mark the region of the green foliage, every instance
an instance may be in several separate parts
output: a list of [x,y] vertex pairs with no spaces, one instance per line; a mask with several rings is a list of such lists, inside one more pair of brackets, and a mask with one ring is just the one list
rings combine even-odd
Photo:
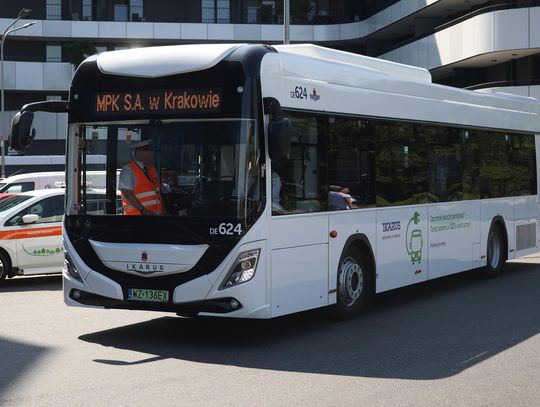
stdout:
[[73,64],[76,69],[88,56],[98,53],[95,46],[92,42],[88,41],[81,41],[72,43],[66,46],[66,50],[69,62]]

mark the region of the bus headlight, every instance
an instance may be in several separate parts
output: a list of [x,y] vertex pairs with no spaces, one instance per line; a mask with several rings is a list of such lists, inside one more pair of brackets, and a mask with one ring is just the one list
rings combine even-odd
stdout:
[[248,281],[252,279],[255,273],[260,252],[260,249],[242,252],[237,258],[227,277],[221,287],[222,289],[237,285]]
[[82,278],[80,274],[73,264],[69,255],[65,250],[64,252],[64,264],[63,271],[67,274],[75,279],[80,282],[82,282]]

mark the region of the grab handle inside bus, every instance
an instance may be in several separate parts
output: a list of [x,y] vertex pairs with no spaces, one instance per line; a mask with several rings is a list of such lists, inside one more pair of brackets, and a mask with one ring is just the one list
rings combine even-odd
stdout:
[[280,160],[288,158],[291,142],[291,124],[289,119],[282,117],[281,107],[278,101],[274,98],[264,98],[265,110],[269,115],[270,119],[268,126],[268,143],[269,155],[271,160]]

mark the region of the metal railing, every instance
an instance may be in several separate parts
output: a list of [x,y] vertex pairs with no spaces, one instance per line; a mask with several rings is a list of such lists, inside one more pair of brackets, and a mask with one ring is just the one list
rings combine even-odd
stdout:
[[218,23],[225,24],[230,23],[230,7],[223,8],[207,7],[202,7],[202,23]]

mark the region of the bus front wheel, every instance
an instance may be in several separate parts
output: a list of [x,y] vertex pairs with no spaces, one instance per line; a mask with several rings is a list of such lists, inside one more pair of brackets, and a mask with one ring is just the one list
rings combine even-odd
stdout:
[[335,316],[342,320],[350,318],[358,314],[365,304],[370,284],[370,274],[369,267],[360,250],[355,247],[349,247],[343,254],[339,264],[337,276],[337,302],[335,306]]
[[499,224],[493,224],[488,235],[487,246],[487,263],[484,275],[487,277],[494,277],[498,275],[503,271],[506,259],[506,243],[504,235]]

